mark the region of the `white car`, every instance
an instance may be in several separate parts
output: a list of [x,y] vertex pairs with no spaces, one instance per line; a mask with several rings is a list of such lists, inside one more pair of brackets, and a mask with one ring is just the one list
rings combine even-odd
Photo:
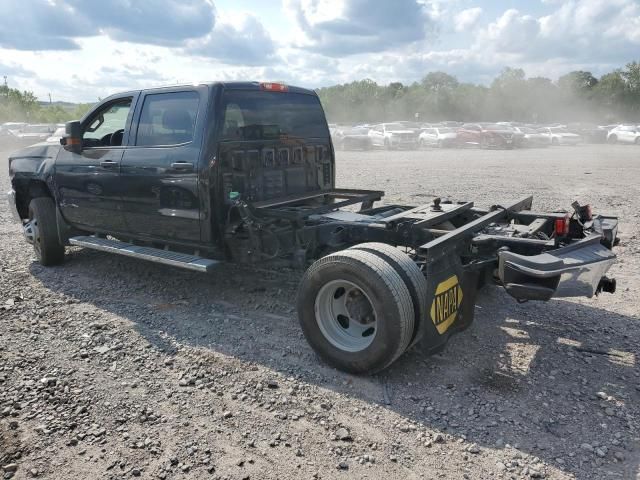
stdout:
[[60,139],[65,135],[66,131],[65,127],[58,127],[52,135],[46,139],[47,144],[48,143],[59,143]]
[[610,130],[607,136],[607,143],[628,143],[633,144],[640,145],[640,126],[634,125],[620,125]]
[[435,146],[440,148],[453,146],[456,142],[457,134],[454,129],[447,127],[430,127],[423,129],[419,136],[419,143],[420,147]]
[[544,127],[539,129],[538,128],[538,132],[546,137],[550,145],[576,145],[582,142],[582,138],[579,134],[572,133],[562,127]]
[[13,137],[23,128],[28,124],[21,122],[7,122],[0,125],[0,137],[5,136],[9,136]]
[[23,140],[35,140],[33,141],[44,140],[51,136],[54,130],[51,125],[47,124],[28,124],[20,130],[20,132],[16,133],[16,137]]
[[416,148],[418,141],[418,136],[416,131],[409,129],[398,123],[384,123],[373,126],[369,131],[368,134],[371,140],[372,147],[383,147],[388,149],[401,148]]

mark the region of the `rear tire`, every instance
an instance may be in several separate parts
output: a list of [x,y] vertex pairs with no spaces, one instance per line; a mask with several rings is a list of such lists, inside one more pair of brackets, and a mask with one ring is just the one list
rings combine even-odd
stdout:
[[[317,354],[327,363],[341,370],[352,373],[375,373],[391,365],[407,348],[413,335],[415,317],[412,298],[405,283],[394,267],[378,256],[367,251],[353,250],[344,250],[319,259],[305,273],[301,281],[297,297],[297,304],[299,321],[306,339]],[[352,334],[357,328],[370,325],[360,336]],[[373,338],[364,340],[365,335]]]
[[421,270],[416,264],[408,255],[397,248],[387,244],[375,242],[369,242],[353,246],[349,249],[369,252],[376,255],[392,266],[402,279],[407,287],[412,299],[414,311],[414,330],[411,339],[411,344],[415,343],[417,334],[419,329],[420,322],[427,318],[429,314],[427,302],[428,289],[427,282]]
[[29,209],[29,221],[31,225],[34,250],[40,263],[44,266],[51,266],[61,264],[64,260],[65,247],[59,241],[56,220],[56,214],[54,202],[50,197],[39,197],[34,199],[30,202]]

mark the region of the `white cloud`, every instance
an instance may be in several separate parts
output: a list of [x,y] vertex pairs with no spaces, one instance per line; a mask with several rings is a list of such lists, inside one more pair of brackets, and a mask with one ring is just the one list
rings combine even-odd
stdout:
[[305,37],[300,45],[307,46],[309,50],[329,56],[341,57],[361,53],[378,52],[424,40],[433,24],[425,4],[416,0],[395,0],[391,2],[372,2],[368,0],[285,0],[284,5]]
[[237,65],[265,65],[274,61],[276,47],[269,33],[258,19],[250,14],[243,14],[231,19],[220,19],[211,33],[203,38],[189,42],[185,52],[218,60],[223,63]]
[[482,13],[482,8],[478,7],[474,7],[462,11],[455,15],[454,20],[454,29],[458,32],[462,32],[474,27],[478,22]]
[[55,98],[89,101],[120,90],[180,82],[239,79],[280,80],[313,88],[370,77],[380,83],[417,81],[430,71],[443,70],[462,80],[487,83],[506,66],[521,67],[530,75],[559,76],[573,69],[589,70],[598,75],[638,58],[640,50],[640,2],[636,0],[549,0],[536,4],[535,14],[529,2],[517,2],[518,9],[509,9],[489,17],[489,9],[469,0],[283,0],[279,7],[272,2],[251,2],[257,7],[248,12],[240,11],[233,0],[104,0],[98,1],[64,0],[11,0],[0,18],[0,74],[8,74],[11,85],[30,89],[43,98],[50,91]]
[[24,50],[71,50],[79,48],[78,39],[97,36],[103,34],[117,40],[146,44],[177,45],[190,38],[202,36],[210,31],[215,21],[215,9],[211,0],[119,0],[88,1],[84,0],[23,0],[19,1],[3,1],[0,19],[0,47]]
[[537,17],[512,9],[508,10],[480,32],[476,40],[476,47],[501,52],[517,54],[521,60],[563,58],[570,60],[580,60],[591,59],[595,63],[607,60],[629,60],[636,56],[640,45],[640,4],[635,0],[583,0],[563,3],[549,15]]

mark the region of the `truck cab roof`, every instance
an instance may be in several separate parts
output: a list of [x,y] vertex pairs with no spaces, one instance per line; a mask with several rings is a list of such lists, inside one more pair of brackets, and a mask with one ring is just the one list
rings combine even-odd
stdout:
[[144,89],[119,92],[110,96],[104,100],[107,101],[113,98],[141,93],[149,91],[160,92],[164,90],[169,91],[179,90],[186,87],[202,86],[215,87],[221,87],[227,90],[252,90],[256,91],[265,90],[266,85],[282,86],[287,90],[280,90],[292,93],[307,94],[317,96],[316,92],[313,90],[281,83],[275,82],[241,81],[223,82],[209,81],[207,82],[199,82],[159,86],[146,88]]

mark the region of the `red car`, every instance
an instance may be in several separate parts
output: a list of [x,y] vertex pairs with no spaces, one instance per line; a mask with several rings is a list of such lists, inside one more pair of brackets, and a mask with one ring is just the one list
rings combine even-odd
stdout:
[[498,124],[465,124],[457,130],[457,141],[462,146],[477,146],[483,148],[513,148],[517,142],[516,135],[512,127]]

